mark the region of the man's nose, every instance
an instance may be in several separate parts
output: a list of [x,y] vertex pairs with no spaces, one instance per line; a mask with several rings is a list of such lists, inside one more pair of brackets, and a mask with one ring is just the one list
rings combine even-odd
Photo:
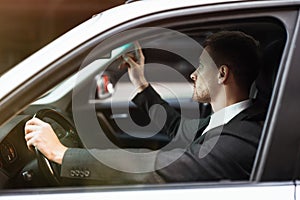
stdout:
[[196,79],[196,75],[194,71],[190,76],[190,77],[194,82]]

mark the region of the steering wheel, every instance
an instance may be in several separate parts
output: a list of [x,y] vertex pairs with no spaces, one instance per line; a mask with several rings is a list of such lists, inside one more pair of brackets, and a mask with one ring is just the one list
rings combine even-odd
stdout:
[[[62,144],[68,147],[82,147],[82,145],[75,128],[72,123],[63,116],[63,115],[52,109],[43,109],[38,111],[35,115],[35,117],[36,117],[47,122],[51,124],[59,139]],[[35,148],[35,152],[38,162],[40,169],[45,176],[49,183],[53,185],[60,185],[62,181],[60,177],[60,165],[48,160],[37,148]],[[55,127],[59,127],[60,131],[59,130],[59,134],[52,125],[56,125]]]

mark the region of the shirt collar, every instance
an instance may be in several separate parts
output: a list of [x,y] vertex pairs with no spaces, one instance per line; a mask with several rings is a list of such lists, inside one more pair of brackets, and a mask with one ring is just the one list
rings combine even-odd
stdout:
[[209,124],[203,132],[204,133],[213,128],[223,125],[227,124],[228,122],[241,112],[247,108],[251,105],[251,100],[249,99],[242,101],[231,105],[224,108],[212,114],[211,117]]

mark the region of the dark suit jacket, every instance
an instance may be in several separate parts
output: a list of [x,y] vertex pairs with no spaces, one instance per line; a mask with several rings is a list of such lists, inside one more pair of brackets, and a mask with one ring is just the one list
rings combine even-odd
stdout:
[[[159,96],[150,85],[143,92],[138,94],[132,101],[152,117],[151,118],[160,123],[161,110],[154,105],[161,105],[165,109],[167,116],[166,122],[162,129],[174,142],[165,148],[158,152],[154,160],[146,164],[153,165],[153,171],[142,173],[128,173],[113,169],[107,166],[92,156],[88,150],[69,148],[65,154],[61,170],[61,176],[68,177],[97,180],[103,184],[145,183],[199,181],[230,180],[247,180],[250,175],[255,156],[261,133],[263,121],[265,116],[265,108],[255,101],[252,106],[243,111],[226,124],[210,130],[201,136],[202,132],[208,124],[209,120],[207,119],[188,120],[183,118]],[[145,164],[143,161],[122,157],[117,158],[117,151],[113,150],[98,150],[94,149],[89,151],[95,154],[107,155],[100,160],[107,159],[115,159],[114,163],[118,165],[133,165],[138,168]]]

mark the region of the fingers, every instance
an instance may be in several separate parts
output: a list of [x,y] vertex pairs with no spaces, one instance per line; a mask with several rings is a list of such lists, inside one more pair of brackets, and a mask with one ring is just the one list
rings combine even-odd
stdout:
[[39,127],[40,126],[34,125],[26,125],[24,129],[26,135],[27,134],[31,132],[37,131]]
[[37,146],[36,145],[35,140],[33,138],[35,134],[33,133],[28,133],[30,134],[26,134],[25,137],[27,147],[29,150],[33,150],[33,147]]
[[138,41],[135,41],[134,44],[137,51],[140,56],[144,56],[143,55],[142,49]]
[[41,120],[40,120],[36,118],[33,118],[26,122],[24,129],[25,137],[25,139],[26,143],[29,150],[33,150],[33,146],[34,148],[36,144],[35,143],[34,136],[39,129],[39,125]]
[[126,69],[130,67],[126,62],[123,57],[122,55],[122,59],[123,59],[121,63],[118,68],[122,70],[122,69]]
[[41,127],[50,126],[49,124],[39,119],[34,117],[35,118],[33,118],[26,122],[24,129],[25,134],[27,134],[31,132],[36,131]]
[[138,41],[135,41],[134,44],[137,49],[140,50],[141,53],[141,47]]
[[123,60],[124,60],[121,64],[119,68],[124,68],[126,65],[127,62],[130,65],[126,67],[131,67],[141,65],[145,64],[144,63],[144,57],[141,46],[140,45],[138,41],[135,41],[134,44],[134,52],[128,53],[122,56]]
[[45,124],[45,122],[35,117],[33,117],[33,118],[26,122],[25,126],[30,125],[40,125]]
[[130,67],[136,67],[139,65],[129,56],[125,55],[124,57],[123,55],[123,59],[126,60],[124,61],[130,65]]
[[[133,60],[134,55],[132,53],[128,53],[126,54],[121,56],[121,57],[123,60],[119,66],[119,69],[129,68],[133,66],[130,66],[134,63],[132,62],[136,62]],[[130,57],[131,59],[131,64],[128,62],[130,62],[129,59]],[[137,65],[137,63],[134,64]]]
[[24,129],[25,137],[25,141],[26,139],[28,149],[32,150],[32,146],[33,147],[37,145],[37,140],[36,135],[40,133],[42,128],[46,126],[50,126],[49,124],[39,119],[34,117],[26,122]]
[[142,49],[138,41],[136,41],[134,42],[135,50],[135,51],[137,55],[136,54],[138,64],[142,65],[142,63],[143,65],[145,60],[144,55],[144,53],[143,55]]
[[33,147],[37,148],[44,156],[50,160],[55,162],[61,164],[64,153],[67,149],[59,140],[56,134],[52,128],[51,125],[37,118],[31,118],[26,124],[24,129],[25,135],[26,144],[28,148],[28,149],[33,150]]
[[124,61],[120,66],[120,68],[127,67],[128,69],[128,73],[130,80],[136,88],[141,88],[141,86],[148,85],[148,83],[144,75],[144,63],[145,58],[144,58],[140,44],[137,42],[135,42],[134,47],[135,48],[134,53],[128,53],[124,55],[122,55],[122,57]]

